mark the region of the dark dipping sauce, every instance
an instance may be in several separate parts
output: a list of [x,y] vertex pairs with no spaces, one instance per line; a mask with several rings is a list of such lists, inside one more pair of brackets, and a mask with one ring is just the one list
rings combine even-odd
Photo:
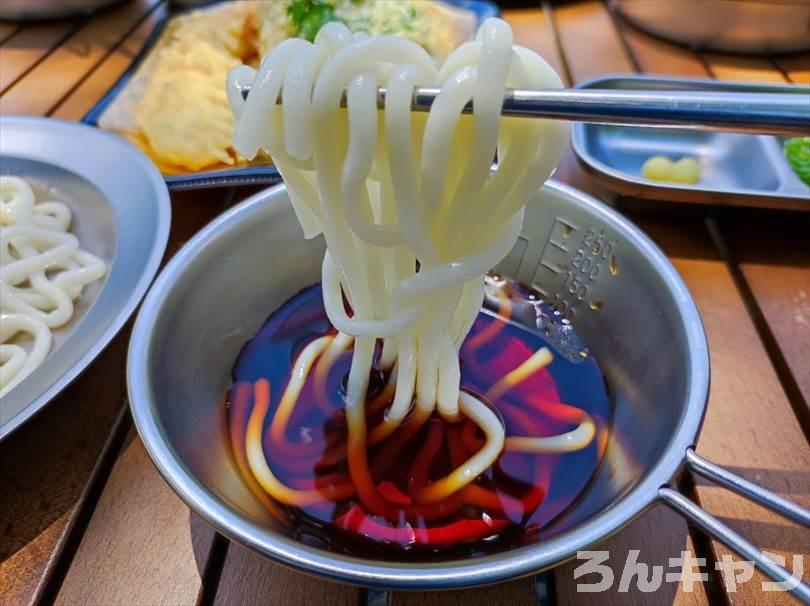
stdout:
[[[569,507],[587,487],[602,457],[611,419],[611,409],[602,372],[570,325],[527,289],[487,275],[485,303],[461,349],[461,388],[487,402],[504,424],[506,436],[553,436],[576,429],[571,406],[588,412],[596,426],[596,437],[583,449],[562,454],[531,454],[504,450],[495,464],[473,482],[480,498],[468,498],[461,492],[447,507],[447,513],[420,514],[420,506],[409,497],[409,485],[442,478],[475,453],[484,443],[483,433],[469,419],[450,424],[435,413],[407,442],[403,442],[411,416],[389,437],[366,451],[376,490],[399,512],[397,520],[366,513],[357,496],[297,508],[273,500],[275,515],[290,527],[295,537],[311,545],[363,557],[407,551],[410,558],[430,558],[431,554],[475,556],[531,543],[545,526]],[[351,348],[340,355],[329,373],[324,397],[318,399],[310,373],[287,425],[286,439],[295,448],[279,448],[270,437],[269,426],[300,351],[316,338],[335,333],[324,311],[320,285],[314,285],[295,295],[272,314],[254,338],[242,350],[233,369],[234,384],[228,398],[228,418],[234,456],[248,486],[267,502],[267,498],[247,467],[245,456],[245,427],[254,403],[250,386],[265,378],[270,384],[270,403],[262,434],[265,460],[277,479],[290,488],[305,489],[348,480],[349,472],[345,456],[335,465],[327,454],[346,446],[347,430],[344,409],[345,386],[352,355]],[[553,361],[504,393],[492,403],[482,396],[508,373],[519,366],[542,347],[551,349]],[[389,377],[375,361],[366,402],[367,430],[379,424],[392,398],[380,398]],[[494,498],[498,507],[488,507]]]

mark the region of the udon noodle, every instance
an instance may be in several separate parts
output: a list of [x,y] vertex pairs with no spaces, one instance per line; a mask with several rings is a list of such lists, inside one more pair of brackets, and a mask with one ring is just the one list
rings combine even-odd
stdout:
[[[301,507],[355,495],[367,511],[392,519],[391,505],[373,481],[366,450],[389,439],[399,428],[411,436],[437,415],[448,424],[471,420],[483,432],[484,445],[445,476],[420,486],[412,495],[417,505],[439,504],[460,493],[474,500],[482,490],[472,482],[506,450],[527,453],[562,453],[584,448],[594,439],[594,422],[586,412],[568,406],[575,429],[555,437],[506,436],[501,420],[488,404],[552,361],[552,353],[544,347],[503,377],[481,398],[460,388],[459,350],[480,311],[484,294],[484,274],[508,255],[520,233],[526,201],[551,175],[567,142],[567,124],[553,121],[506,118],[499,115],[505,88],[542,89],[562,87],[558,74],[534,52],[513,44],[511,28],[502,20],[491,19],[482,24],[475,40],[458,47],[439,69],[421,47],[404,39],[352,33],[340,23],[327,23],[312,44],[300,39],[287,40],[274,49],[256,70],[244,66],[232,71],[228,88],[237,122],[235,142],[238,152],[251,159],[261,148],[270,154],[285,179],[292,204],[307,238],[323,234],[328,248],[322,263],[323,299],[328,319],[339,332],[312,340],[298,355],[286,388],[261,379],[253,385],[255,405],[246,426],[247,461],[256,480],[279,503]],[[278,446],[286,444],[285,430],[309,375],[318,389],[338,355],[354,347],[346,388],[347,446],[324,453],[324,457],[348,458],[348,478],[307,489],[284,485],[268,464],[261,437],[266,418],[271,412],[270,437]],[[367,427],[369,377],[378,343],[382,343],[379,364],[390,371],[390,380],[376,401],[393,400],[378,425]],[[417,85],[442,89],[427,115],[411,112],[412,91]],[[276,411],[270,411],[270,389],[284,389]],[[236,83],[252,83],[246,102],[237,92]],[[377,108],[378,87],[386,88],[384,110]],[[462,109],[472,101],[473,115],[462,115]]]
[[49,199],[37,200],[31,185],[25,179],[4,175],[0,180],[0,269],[0,396],[5,395],[43,362],[51,349],[52,330],[63,326],[71,320],[74,310],[74,302],[81,294],[84,286],[104,276],[106,269],[104,261],[80,248],[78,237],[68,232],[72,218],[70,209],[64,202]]

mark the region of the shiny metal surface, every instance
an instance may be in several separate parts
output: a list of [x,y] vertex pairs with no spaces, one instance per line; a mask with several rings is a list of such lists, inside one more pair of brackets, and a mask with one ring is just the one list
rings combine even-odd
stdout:
[[792,573],[764,554],[762,550],[718,519],[704,511],[693,502],[680,493],[668,487],[663,487],[659,492],[662,501],[673,510],[682,515],[712,537],[722,542],[732,549],[745,560],[754,562],[755,567],[759,569],[770,578],[777,582],[786,584],[787,590],[805,604],[810,604],[810,585],[793,576]]
[[0,404],[0,440],[7,435],[45,405],[85,369],[120,329],[135,309],[156,273],[168,239],[171,211],[166,185],[150,161],[133,147],[120,139],[87,126],[43,118],[3,117],[0,121],[0,173],[28,177],[45,186],[52,187],[73,211],[71,231],[79,237],[82,247],[102,257],[107,263],[107,274],[103,280],[87,286],[76,304],[74,317],[67,326],[54,331],[54,345],[44,363],[5,396]]
[[686,454],[686,462],[689,469],[704,477],[760,504],[798,523],[810,528],[810,511],[795,504],[699,456],[694,450],[690,449]]
[[[497,269],[500,273],[540,288],[574,324],[602,365],[614,402],[614,427],[601,468],[578,505],[555,520],[534,544],[484,557],[425,563],[354,558],[319,549],[296,540],[295,532],[276,523],[244,486],[230,457],[222,401],[237,353],[273,310],[303,287],[319,280],[323,240],[304,240],[283,185],[261,192],[215,220],[197,235],[168,263],[144,302],[133,332],[128,361],[128,380],[133,417],[145,445],[158,469],[187,504],[226,536],[290,566],[333,579],[370,586],[434,589],[485,584],[535,572],[558,564],[612,534],[658,499],[658,490],[682,469],[685,450],[695,442],[708,393],[709,367],[706,340],[696,308],[684,284],[660,250],[624,217],[588,196],[558,184],[548,184],[528,206],[523,235],[510,255]],[[578,254],[589,254],[599,243],[599,253],[594,257],[583,289],[566,286],[566,276]]]
[[129,0],[1,0],[0,5],[0,20],[16,21],[45,20],[65,18],[80,15],[88,15],[115,4],[122,3]]
[[[810,211],[810,188],[797,177],[782,155],[782,138],[776,137],[675,129],[609,126],[576,123],[572,125],[572,146],[580,164],[606,187],[633,198],[691,203],[751,206]],[[726,83],[702,79],[661,78],[637,76],[607,76],[580,84],[585,89],[626,91],[645,90],[690,90],[697,94],[734,91],[761,94],[784,92],[796,88],[785,85]],[[641,166],[649,157],[661,154],[676,159],[686,155],[696,158],[701,166],[701,181],[695,185],[679,184],[647,180],[641,176]],[[801,94],[805,114],[810,121],[810,94]]]
[[[810,87],[786,85],[786,91],[777,93],[757,92],[637,90],[597,89],[528,90],[506,89],[501,112],[505,116],[561,119],[600,124],[675,126],[700,129],[773,134],[810,134]],[[416,88],[413,94],[412,111],[428,112],[441,88]],[[377,96],[377,106],[384,109],[386,88],[379,88]],[[235,83],[244,99],[249,95],[250,86]],[[463,108],[462,113],[473,113],[472,101]],[[347,105],[345,92],[340,104]]]
[[638,27],[661,37],[699,49],[764,54],[798,52],[810,49],[810,2],[802,0],[609,0],[609,4],[624,18]]
[[[297,532],[276,522],[243,484],[231,459],[222,405],[235,357],[271,312],[301,288],[319,280],[322,239],[304,240],[282,185],[257,194],[214,221],[190,241],[167,266],[145,300],[134,329],[128,360],[128,380],[133,417],[146,447],[161,473],[189,506],[225,535],[287,565],[336,580],[385,588],[438,589],[491,583],[547,569],[604,540],[659,499],[741,553],[777,582],[790,573],[763,557],[757,548],[668,486],[686,463],[804,524],[808,512],[701,459],[692,452],[705,409],[709,383],[708,349],[699,315],[685,286],[660,250],[625,218],[582,192],[549,182],[528,205],[523,232],[512,252],[495,270],[502,275],[534,287],[572,323],[600,362],[613,400],[614,420],[605,455],[593,481],[574,507],[564,512],[542,531],[534,544],[481,557],[427,562],[349,557],[299,541]],[[807,587],[800,585],[793,593],[803,598]]]

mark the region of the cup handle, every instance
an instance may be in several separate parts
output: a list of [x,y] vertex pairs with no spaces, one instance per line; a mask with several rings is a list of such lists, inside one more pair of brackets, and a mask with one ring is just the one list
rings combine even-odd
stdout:
[[[790,571],[779,565],[763,554],[762,550],[716,518],[703,510],[692,501],[673,488],[666,486],[659,489],[659,498],[669,507],[684,517],[715,539],[721,542],[751,562],[768,577],[789,587],[788,591],[805,604],[810,604],[810,585],[794,577]],[[783,498],[737,475],[702,458],[690,448],[686,452],[686,466],[696,473],[792,520],[810,529],[810,511]]]

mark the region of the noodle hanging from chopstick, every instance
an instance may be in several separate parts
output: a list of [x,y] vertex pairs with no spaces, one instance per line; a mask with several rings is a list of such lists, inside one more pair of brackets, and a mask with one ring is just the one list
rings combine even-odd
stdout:
[[[460,390],[459,349],[479,312],[483,298],[483,275],[507,256],[520,234],[525,203],[551,175],[567,143],[567,125],[557,121],[504,118],[500,114],[505,88],[542,89],[563,87],[559,77],[537,53],[513,44],[511,28],[503,20],[487,19],[474,40],[457,48],[439,69],[422,47],[401,38],[351,33],[342,23],[325,24],[313,44],[300,39],[287,40],[275,48],[256,70],[243,66],[233,71],[227,90],[237,91],[236,82],[252,84],[247,101],[234,93],[229,96],[236,119],[235,147],[249,159],[261,149],[269,153],[286,182],[290,198],[307,239],[323,233],[328,247],[321,266],[325,312],[339,335],[313,340],[301,353],[269,427],[275,444],[285,446],[285,429],[307,374],[314,367],[315,394],[322,394],[329,369],[342,352],[354,346],[346,390],[347,449],[333,451],[335,457],[347,457],[351,482],[331,486],[339,494],[355,492],[368,512],[396,516],[372,479],[366,448],[384,442],[398,430],[399,449],[437,412],[447,424],[469,419],[485,436],[482,447],[462,461],[457,455],[454,470],[440,480],[413,488],[412,497],[419,505],[444,504],[462,490],[469,498],[488,499],[472,481],[495,462],[506,447],[521,452],[558,452],[586,447],[593,438],[593,420],[580,410],[578,428],[560,437],[507,437],[499,419],[480,397]],[[257,406],[247,427],[248,460],[261,485],[282,503],[302,505],[330,498],[322,489],[299,490],[279,483],[263,456],[261,428],[268,411],[269,386],[256,384]],[[394,399],[377,426],[367,427],[366,400],[376,341],[382,341],[381,366],[392,371],[389,383],[370,407]],[[544,348],[497,383],[486,397],[495,399],[551,361],[551,353]],[[412,90],[417,86],[441,88],[428,115],[411,114]],[[385,109],[377,110],[377,88],[386,87]],[[462,109],[472,101],[473,116],[462,115]],[[444,439],[437,429],[430,439]],[[497,170],[489,170],[497,153]]]

